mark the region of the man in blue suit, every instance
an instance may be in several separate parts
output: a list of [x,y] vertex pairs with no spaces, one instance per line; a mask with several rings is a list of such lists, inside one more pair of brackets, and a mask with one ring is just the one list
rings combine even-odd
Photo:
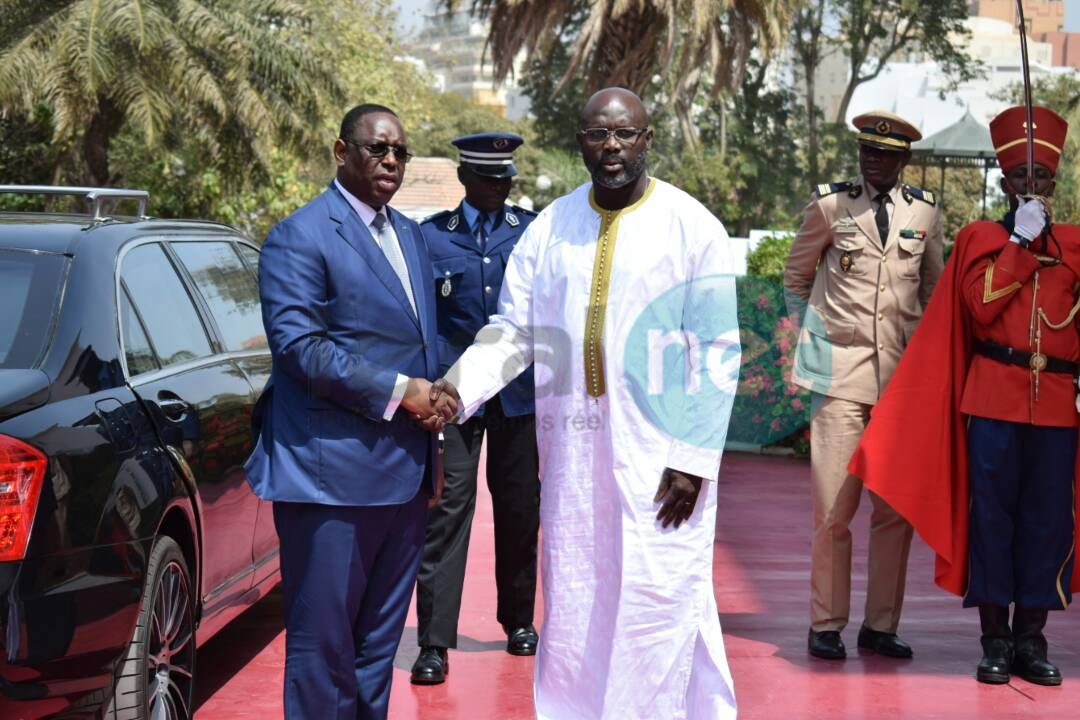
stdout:
[[[487,434],[487,483],[492,497],[495,532],[495,577],[498,597],[496,618],[507,634],[507,651],[514,655],[535,655],[538,639],[533,620],[536,585],[540,487],[538,478],[533,371],[529,368],[464,424],[446,426],[445,455],[446,487],[440,504],[429,511],[424,553],[417,586],[418,641],[422,649],[410,673],[413,684],[431,685],[444,682],[449,668],[447,648],[455,648],[471,525],[475,506],[481,445]],[[459,137],[452,141],[460,156],[458,175],[466,196],[456,209],[435,215],[420,224],[431,255],[437,311],[440,372],[445,373],[495,314],[507,259],[536,213],[506,203],[516,171],[512,153],[524,140],[515,134],[491,132]]]
[[428,418],[427,429],[441,429],[441,417],[452,415],[457,406],[434,408],[428,398],[429,380],[438,376],[435,307],[428,254],[418,226],[387,205],[402,182],[408,154],[403,124],[388,107],[362,104],[347,112],[334,147],[338,175],[325,192],[275,226],[264,243],[260,264],[260,292],[264,322],[274,361],[271,378],[255,412],[256,447],[245,468],[256,495],[272,502],[279,541],[286,637],[284,704],[286,717],[307,720],[371,720],[387,717],[393,659],[401,635],[421,555],[428,499],[437,493],[438,441],[415,418]]

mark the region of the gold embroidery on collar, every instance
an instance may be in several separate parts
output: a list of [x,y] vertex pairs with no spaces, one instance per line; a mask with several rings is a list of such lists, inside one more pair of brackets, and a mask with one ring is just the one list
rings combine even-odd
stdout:
[[589,201],[591,206],[601,217],[587,312],[584,346],[585,377],[587,391],[590,396],[598,398],[605,393],[604,357],[602,344],[603,328],[610,285],[611,270],[620,219],[622,215],[640,207],[650,195],[655,186],[656,180],[651,178],[642,197],[630,206],[617,210],[606,210],[597,205],[590,190]]

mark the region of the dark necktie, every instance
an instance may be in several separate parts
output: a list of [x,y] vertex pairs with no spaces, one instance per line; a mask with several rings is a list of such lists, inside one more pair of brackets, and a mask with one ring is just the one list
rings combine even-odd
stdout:
[[880,193],[873,198],[877,204],[877,208],[875,212],[875,221],[883,248],[886,243],[889,231],[889,218],[887,205],[890,201],[889,193]]
[[474,234],[477,240],[479,248],[482,254],[486,249],[486,244],[488,237],[486,227],[488,219],[487,213],[483,212],[478,212]]

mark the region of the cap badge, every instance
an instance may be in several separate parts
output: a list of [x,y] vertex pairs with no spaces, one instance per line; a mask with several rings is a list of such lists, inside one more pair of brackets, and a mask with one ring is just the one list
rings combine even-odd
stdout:
[[502,150],[509,146],[509,140],[505,138],[497,138],[493,140],[493,147],[497,150]]
[[881,120],[876,124],[875,128],[879,135],[888,135],[891,131],[891,124],[885,120]]

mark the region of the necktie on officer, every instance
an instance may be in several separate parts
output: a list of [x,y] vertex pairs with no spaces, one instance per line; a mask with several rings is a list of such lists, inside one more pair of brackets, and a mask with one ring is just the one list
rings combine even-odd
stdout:
[[377,242],[401,283],[403,289],[415,316],[416,312],[416,305],[411,286],[407,265],[400,246],[398,239],[390,226],[388,219],[383,212],[378,212],[370,224],[374,228]]
[[883,248],[886,243],[888,236],[890,223],[887,204],[892,201],[888,193],[880,193],[873,198],[877,204],[877,208],[875,212],[875,221]]
[[478,212],[474,230],[474,235],[477,241],[481,253],[486,252],[486,243],[488,238],[487,227],[489,221],[487,212],[481,211]]

